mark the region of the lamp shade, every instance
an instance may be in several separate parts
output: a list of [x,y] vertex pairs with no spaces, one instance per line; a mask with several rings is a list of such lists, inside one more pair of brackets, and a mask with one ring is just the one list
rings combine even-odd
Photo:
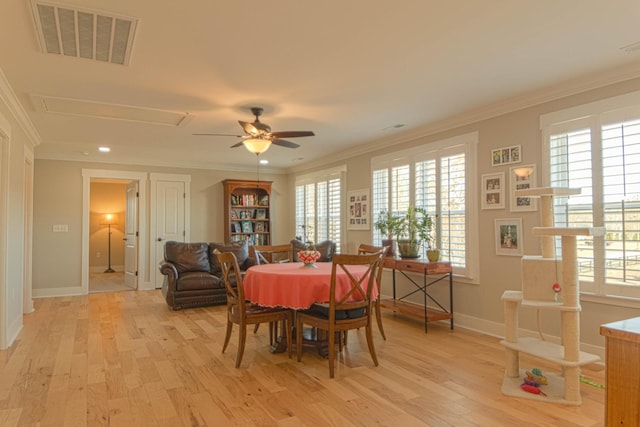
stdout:
[[116,214],[107,213],[102,216],[101,221],[101,225],[115,225],[119,222],[117,222],[118,218]]
[[267,139],[254,138],[244,139],[243,143],[247,150],[255,154],[260,154],[265,152],[271,146],[271,141]]
[[530,176],[533,172],[533,167],[529,166],[527,167],[522,167],[513,169],[513,171],[516,175],[517,176],[521,178],[526,178]]

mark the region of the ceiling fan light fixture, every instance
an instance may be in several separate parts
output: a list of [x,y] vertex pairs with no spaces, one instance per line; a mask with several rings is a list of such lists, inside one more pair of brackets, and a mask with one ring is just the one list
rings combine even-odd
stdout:
[[252,153],[257,154],[261,154],[265,152],[271,146],[271,141],[267,139],[255,138],[248,138],[243,141],[244,146]]

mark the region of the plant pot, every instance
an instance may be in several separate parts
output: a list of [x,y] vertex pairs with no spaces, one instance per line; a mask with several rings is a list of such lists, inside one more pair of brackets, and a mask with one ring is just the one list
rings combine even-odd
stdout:
[[395,240],[393,239],[382,239],[382,246],[388,246],[389,248],[386,253],[386,256],[394,257],[395,255]]
[[428,260],[431,262],[438,262],[440,258],[440,250],[438,249],[430,249],[426,251]]
[[398,246],[398,250],[401,258],[420,258],[420,252],[421,242],[417,240],[412,241],[407,239],[397,239]]

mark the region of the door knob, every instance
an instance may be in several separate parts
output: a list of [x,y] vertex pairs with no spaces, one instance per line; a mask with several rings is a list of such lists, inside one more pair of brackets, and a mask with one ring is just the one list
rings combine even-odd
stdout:
[[161,242],[162,240],[161,236],[160,238],[159,236],[157,239],[158,242]]

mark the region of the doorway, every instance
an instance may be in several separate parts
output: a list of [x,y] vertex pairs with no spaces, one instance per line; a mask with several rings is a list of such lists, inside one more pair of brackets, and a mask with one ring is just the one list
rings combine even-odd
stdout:
[[[144,254],[146,250],[144,232],[146,228],[145,215],[147,173],[120,171],[83,169],[83,231],[82,254],[82,287],[85,293],[148,288],[148,276],[145,272],[146,266]],[[133,203],[128,197],[133,194],[136,199]],[[111,218],[107,218],[105,214],[111,214]]]
[[130,228],[127,201],[127,187],[131,184],[131,180],[121,180],[97,178],[92,178],[90,182],[89,259],[89,293],[112,292],[136,289],[136,281],[125,283],[125,254],[126,230]]

